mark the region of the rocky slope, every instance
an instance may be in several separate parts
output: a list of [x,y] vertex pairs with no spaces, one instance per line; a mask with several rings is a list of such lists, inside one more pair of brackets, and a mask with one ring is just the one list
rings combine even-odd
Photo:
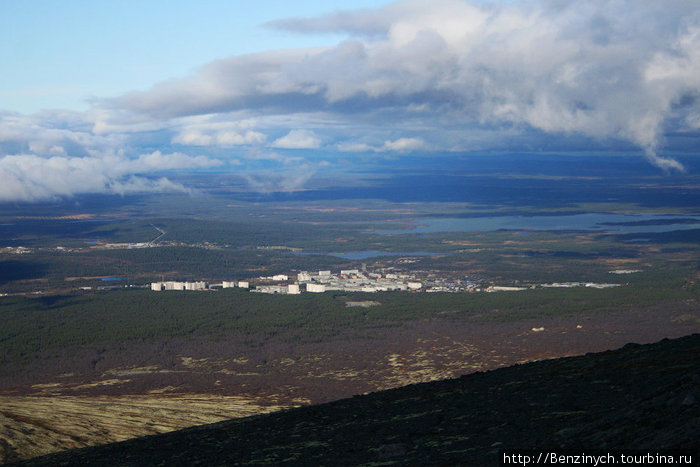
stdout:
[[700,333],[687,337],[646,345],[629,344],[619,350],[524,364],[449,380],[413,385],[324,404],[208,425],[101,446],[59,453],[33,459],[17,465],[281,465],[498,465],[504,449],[574,449],[582,451],[625,449],[683,449],[695,455],[700,425]]

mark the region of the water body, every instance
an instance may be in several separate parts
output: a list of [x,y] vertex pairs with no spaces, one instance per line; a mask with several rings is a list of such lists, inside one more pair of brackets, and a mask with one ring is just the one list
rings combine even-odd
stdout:
[[361,251],[342,253],[332,253],[328,255],[351,260],[360,260],[373,257],[390,256],[432,256],[438,253],[424,252],[386,252],[367,250],[365,251]]
[[425,252],[391,252],[385,251],[365,250],[363,251],[359,251],[340,253],[301,252],[293,252],[293,254],[308,255],[321,255],[332,256],[350,260],[361,260],[369,258],[387,256],[433,256],[439,253]]
[[601,213],[586,213],[572,215],[550,216],[496,216],[465,218],[457,218],[419,219],[414,222],[414,227],[407,229],[390,229],[374,230],[373,233],[385,235],[410,234],[424,234],[442,232],[474,232],[508,230],[563,231],[567,230],[584,231],[595,231],[614,234],[645,233],[661,233],[682,230],[700,229],[700,216],[677,216],[654,214],[636,214],[632,215]]

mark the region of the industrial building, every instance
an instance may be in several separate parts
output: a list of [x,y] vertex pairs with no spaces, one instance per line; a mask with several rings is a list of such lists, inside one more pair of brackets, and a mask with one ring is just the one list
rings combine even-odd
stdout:
[[309,273],[301,271],[297,276],[297,281],[300,282],[306,282],[311,281],[311,276]]
[[306,285],[306,290],[307,292],[316,293],[321,293],[326,291],[326,286],[322,284],[308,283]]
[[486,292],[491,292],[512,291],[521,291],[529,289],[526,287],[521,287],[503,286],[490,286],[485,289]]
[[339,275],[332,274],[331,271],[322,270],[314,274],[303,271],[298,274],[299,283],[305,285],[307,292],[319,293],[327,291],[366,292],[372,293],[373,292],[397,290],[417,290],[421,288],[422,284],[418,282],[413,282],[407,283],[402,279],[414,277],[407,275],[400,279],[395,274],[393,279],[386,278],[382,279],[381,274],[369,273],[362,272],[356,269],[349,270],[341,270]]
[[259,293],[278,294],[288,294],[288,287],[279,285],[260,285],[251,290],[251,292]]
[[196,290],[204,290],[208,289],[208,284],[202,281],[192,282],[164,281],[166,282],[155,282],[151,283],[151,290],[156,291],[179,290],[187,290],[191,291]]
[[286,281],[290,278],[286,275],[282,274],[276,274],[278,275],[268,276],[261,276],[258,278],[262,281]]

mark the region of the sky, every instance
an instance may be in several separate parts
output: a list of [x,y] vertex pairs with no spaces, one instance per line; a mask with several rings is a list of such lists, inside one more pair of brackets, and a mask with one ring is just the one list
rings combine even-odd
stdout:
[[89,193],[124,193],[158,191],[187,191],[188,186],[168,180],[167,171],[212,170],[242,175],[259,191],[303,189],[310,178],[377,159],[440,154],[536,152],[619,155],[634,154],[666,175],[686,171],[677,155],[697,156],[700,139],[700,1],[640,0],[453,0],[351,1],[296,1],[107,1],[65,0],[60,2],[0,0],[0,202],[39,201]]

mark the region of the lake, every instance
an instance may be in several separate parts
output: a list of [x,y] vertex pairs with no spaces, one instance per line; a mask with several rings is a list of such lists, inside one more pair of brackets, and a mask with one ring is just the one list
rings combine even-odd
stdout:
[[585,213],[570,215],[526,216],[496,216],[465,218],[426,218],[418,219],[413,222],[414,227],[406,229],[379,229],[371,232],[384,235],[413,234],[424,234],[442,232],[475,232],[505,230],[524,230],[557,231],[573,230],[578,231],[595,231],[616,234],[643,233],[660,233],[681,230],[700,229],[700,215],[632,214]]
[[356,251],[341,253],[331,253],[309,252],[292,252],[292,254],[301,255],[321,255],[338,257],[350,260],[361,260],[375,257],[390,256],[431,256],[439,254],[437,253],[419,251],[415,252],[401,252],[385,251],[365,250],[363,251]]

